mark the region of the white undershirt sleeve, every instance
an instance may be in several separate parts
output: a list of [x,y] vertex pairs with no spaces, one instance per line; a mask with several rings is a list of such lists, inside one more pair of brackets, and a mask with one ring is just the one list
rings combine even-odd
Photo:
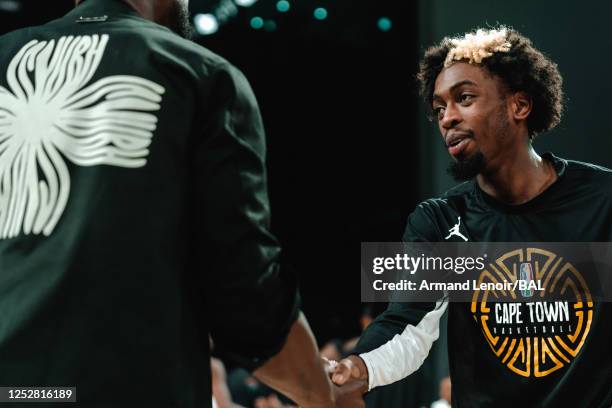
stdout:
[[418,369],[428,355],[433,343],[439,336],[439,322],[448,305],[448,298],[446,297],[436,303],[435,308],[424,316],[417,326],[407,325],[403,332],[394,336],[391,340],[374,350],[359,355],[363,360],[368,370],[368,380],[369,390],[379,386],[387,385],[403,379]]

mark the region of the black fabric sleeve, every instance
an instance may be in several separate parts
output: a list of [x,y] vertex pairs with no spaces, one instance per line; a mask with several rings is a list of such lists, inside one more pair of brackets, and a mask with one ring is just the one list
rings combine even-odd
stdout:
[[212,74],[210,90],[207,96],[208,109],[203,120],[203,135],[194,152],[194,164],[197,229],[206,276],[204,281],[209,327],[217,351],[225,358],[249,370],[257,368],[281,349],[291,326],[297,317],[299,303],[295,275],[279,266],[280,246],[270,231],[270,216],[266,182],[264,129],[255,97],[247,80],[238,70],[229,64],[220,64]]

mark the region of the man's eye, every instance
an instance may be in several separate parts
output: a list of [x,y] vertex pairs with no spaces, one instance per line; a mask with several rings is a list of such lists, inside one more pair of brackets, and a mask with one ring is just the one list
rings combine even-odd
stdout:
[[469,94],[461,94],[460,98],[461,102],[468,102],[472,100],[474,96],[475,95]]
[[444,114],[445,108],[440,106],[433,108],[433,110],[434,114],[439,118],[443,116]]

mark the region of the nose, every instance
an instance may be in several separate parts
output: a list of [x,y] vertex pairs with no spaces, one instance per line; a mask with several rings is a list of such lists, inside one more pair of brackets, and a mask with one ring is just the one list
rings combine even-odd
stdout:
[[452,103],[447,105],[445,109],[442,117],[439,121],[440,127],[446,130],[452,129],[462,122],[462,118],[459,111],[454,103]]

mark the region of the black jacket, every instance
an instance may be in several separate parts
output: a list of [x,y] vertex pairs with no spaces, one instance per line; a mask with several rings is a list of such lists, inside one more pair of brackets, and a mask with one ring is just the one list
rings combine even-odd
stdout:
[[0,87],[0,373],[0,386],[77,386],[78,401],[93,406],[201,407],[210,405],[209,332],[220,352],[240,365],[253,369],[278,352],[298,311],[295,279],[278,268],[279,245],[269,231],[269,209],[266,185],[264,131],[255,98],[244,76],[221,57],[145,19],[120,0],[88,0],[64,17],[39,27],[25,28],[0,37]]

